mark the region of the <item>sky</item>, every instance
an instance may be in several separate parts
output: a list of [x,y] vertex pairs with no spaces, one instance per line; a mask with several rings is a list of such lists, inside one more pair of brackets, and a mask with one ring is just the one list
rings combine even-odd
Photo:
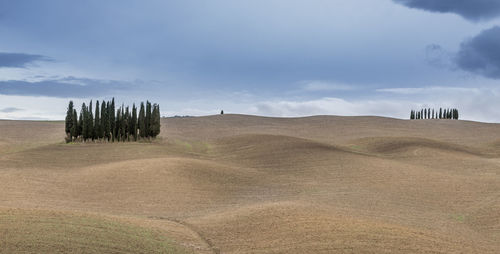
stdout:
[[216,114],[220,112],[287,117],[330,114],[335,115],[375,115],[407,119],[411,109],[430,108],[458,108],[462,119],[489,122],[500,122],[500,13],[500,0],[259,0],[245,1],[223,0],[96,0],[76,1],[54,0],[0,0],[0,119],[64,120],[68,101],[73,100],[77,106],[90,100],[110,100],[113,96],[118,103],[132,104],[147,100],[161,104],[162,116]]

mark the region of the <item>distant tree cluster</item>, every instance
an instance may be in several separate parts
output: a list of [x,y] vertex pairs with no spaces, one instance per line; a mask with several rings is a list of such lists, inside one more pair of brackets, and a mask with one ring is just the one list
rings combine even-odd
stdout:
[[85,142],[90,141],[105,141],[109,142],[122,141],[136,141],[140,139],[148,139],[155,138],[160,132],[160,110],[158,104],[151,104],[148,100],[146,103],[142,102],[138,112],[134,103],[131,110],[127,107],[122,106],[115,110],[115,102],[114,97],[111,102],[102,101],[101,105],[97,100],[94,112],[91,100],[88,107],[84,102],[78,118],[76,109],[74,108],[73,101],[69,101],[65,122],[66,142],[77,141]]
[[410,117],[410,119],[451,119],[458,120],[459,118],[459,113],[458,109],[444,109],[440,108],[439,111],[438,111],[434,109],[426,108],[428,109],[422,109],[419,111],[411,110]]

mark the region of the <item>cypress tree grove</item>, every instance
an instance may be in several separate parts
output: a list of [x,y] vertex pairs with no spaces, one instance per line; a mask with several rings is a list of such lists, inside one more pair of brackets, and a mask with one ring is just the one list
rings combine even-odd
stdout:
[[451,119],[458,120],[459,118],[459,113],[458,109],[455,108],[451,109],[446,109],[440,108],[438,113],[438,111],[437,110],[429,108],[425,108],[427,109],[422,109],[418,111],[414,110],[411,110],[410,115],[410,119]]
[[[95,111],[92,111],[93,104],[91,100],[88,106],[83,102],[79,116],[72,102],[69,104],[65,123],[66,141],[79,140],[86,143],[89,140],[101,142],[104,141],[117,141],[122,142],[134,140],[155,138],[160,134],[161,125],[160,121],[161,119],[160,108],[158,104],[149,102],[141,102],[139,113],[137,109],[135,102],[132,106],[131,111],[129,106],[122,105],[114,115],[114,97],[111,102],[102,101],[102,103],[96,100]],[[415,111],[412,111],[413,118],[415,118]]]

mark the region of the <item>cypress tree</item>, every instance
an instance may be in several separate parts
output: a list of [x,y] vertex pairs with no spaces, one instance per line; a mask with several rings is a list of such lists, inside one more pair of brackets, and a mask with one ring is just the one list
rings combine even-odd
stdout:
[[107,121],[107,110],[105,101],[103,99],[101,106],[101,116],[100,120],[101,120],[100,124],[100,128],[99,137],[100,139],[104,139],[105,137],[105,133]]
[[146,103],[146,112],[145,127],[145,131],[146,137],[150,137],[151,135],[151,122],[152,118],[151,117],[152,113],[151,104],[148,100]]
[[439,113],[439,119],[442,119],[443,114],[442,113],[442,108],[440,108]]
[[83,105],[79,115],[78,128],[78,136],[82,136],[83,139],[83,128],[84,124],[83,111]]
[[[124,114],[123,121],[124,129],[123,127],[123,132],[124,140],[130,141],[129,140],[129,120],[130,122],[129,113],[129,109],[128,105],[125,109]],[[123,106],[122,107],[123,109]]]
[[116,137],[117,132],[116,129],[115,109],[115,101],[113,97],[109,109],[109,117],[111,138],[113,142],[114,141]]
[[98,100],[96,102],[95,116],[94,131],[94,137],[95,139],[99,139],[100,137],[101,128],[100,111],[100,104]]
[[158,104],[154,104],[153,114],[154,124],[153,133],[153,137],[156,138],[156,136],[160,134],[161,128],[161,118],[160,109]]
[[132,109],[131,126],[130,125],[131,130],[131,134],[133,137],[134,141],[137,141],[137,110],[134,102]]
[[72,138],[76,140],[79,134],[78,133],[78,117],[76,109],[73,109],[72,117],[73,125],[72,123],[71,134]]
[[83,141],[86,141],[88,138],[88,118],[87,120],[88,116],[87,107],[85,103],[82,104],[81,115],[83,116],[82,119],[82,125],[81,123],[82,129],[82,135]]
[[65,121],[65,132],[70,141],[72,140],[72,136],[71,131],[73,127],[73,107],[74,109],[73,101],[70,101],[68,107],[66,116]]
[[89,104],[88,116],[87,120],[88,128],[88,134],[87,134],[89,139],[94,140],[94,116],[93,114],[92,99]]
[[105,130],[105,134],[107,141],[110,141],[111,139],[112,134],[111,133],[110,113],[110,105],[109,100],[106,104],[106,113]]
[[145,103],[141,102],[139,114],[138,121],[139,133],[141,138],[145,138],[146,136],[146,128],[145,121],[146,117],[145,116],[145,111],[144,104]]
[[115,136],[116,134],[116,140],[119,141],[121,140],[121,108],[118,108],[116,118],[116,131]]

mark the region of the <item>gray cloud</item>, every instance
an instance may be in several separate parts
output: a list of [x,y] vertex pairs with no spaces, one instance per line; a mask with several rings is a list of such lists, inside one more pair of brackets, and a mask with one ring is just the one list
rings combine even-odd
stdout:
[[485,76],[491,78],[500,79],[500,29],[499,25],[483,31],[478,35],[462,43],[458,52],[455,60],[458,67],[464,70]]
[[406,7],[421,9],[433,12],[446,13],[455,13],[469,20],[475,21],[491,19],[500,16],[500,1],[496,0],[393,0],[394,2],[408,6]]
[[130,83],[118,81],[113,81],[89,79],[83,78],[67,77],[62,79],[52,80],[48,80],[33,82],[16,80],[0,81],[0,94],[7,95],[36,96],[42,96],[62,98],[84,98],[94,96],[104,96],[116,93],[124,90],[129,91],[133,89],[133,85]]
[[6,108],[0,109],[0,112],[5,113],[11,113],[21,111],[23,111],[23,109],[14,107],[8,107]]
[[48,57],[40,55],[27,54],[23,53],[12,53],[0,52],[0,68],[5,67],[26,68],[28,64],[31,64],[37,61],[53,61]]

